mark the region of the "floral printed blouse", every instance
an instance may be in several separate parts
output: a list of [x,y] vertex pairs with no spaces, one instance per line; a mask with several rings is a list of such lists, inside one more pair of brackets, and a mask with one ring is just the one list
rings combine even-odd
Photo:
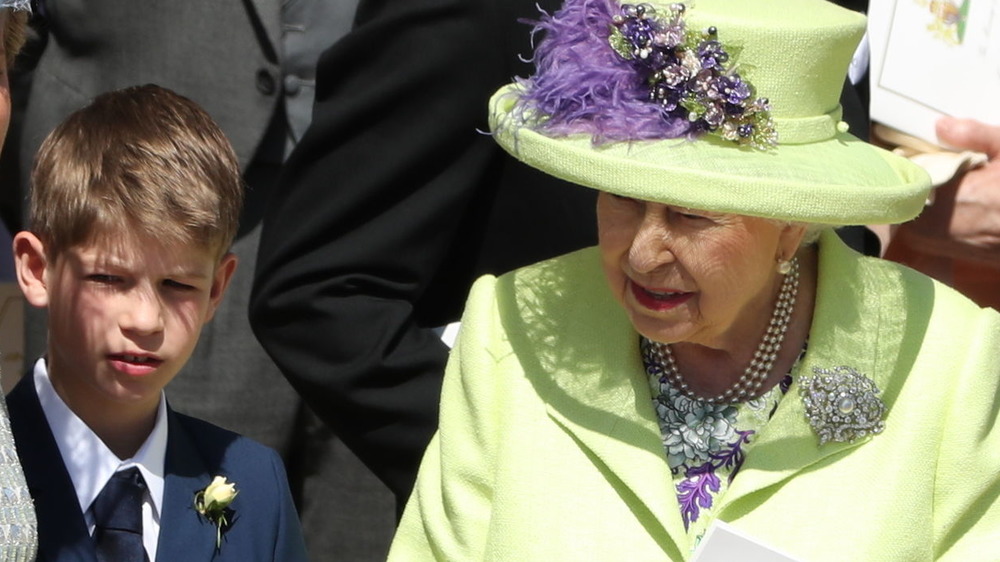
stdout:
[[689,534],[700,538],[714,518],[713,509],[724,494],[742,466],[748,452],[755,442],[755,435],[766,425],[789,388],[805,352],[805,348],[789,372],[780,383],[761,396],[743,403],[719,404],[688,398],[668,381],[648,339],[642,338],[640,344],[644,366],[649,379],[652,399],[659,421],[663,445],[672,474],[684,525]]

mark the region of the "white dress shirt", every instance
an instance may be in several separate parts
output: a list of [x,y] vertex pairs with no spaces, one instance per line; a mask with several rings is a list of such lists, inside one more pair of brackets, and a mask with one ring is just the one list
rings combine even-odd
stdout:
[[74,487],[90,533],[94,533],[95,523],[91,505],[111,477],[115,472],[137,466],[148,487],[142,505],[143,521],[143,544],[150,560],[154,561],[157,547],[164,487],[164,469],[168,429],[165,397],[161,394],[156,420],[153,430],[134,456],[129,459],[119,459],[91,429],[70,409],[56,392],[49,379],[45,359],[40,359],[34,366],[34,383],[42,408]]

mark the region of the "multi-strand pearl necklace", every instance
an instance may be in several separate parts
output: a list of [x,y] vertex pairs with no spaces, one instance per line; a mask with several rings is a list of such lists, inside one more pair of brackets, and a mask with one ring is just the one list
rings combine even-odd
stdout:
[[783,343],[793,313],[799,285],[799,270],[797,258],[791,260],[791,267],[784,279],[767,330],[758,346],[753,358],[741,377],[729,388],[719,395],[704,399],[692,391],[678,369],[669,344],[650,341],[652,355],[661,365],[665,376],[670,383],[689,398],[709,402],[714,404],[744,401],[756,396],[771,370]]

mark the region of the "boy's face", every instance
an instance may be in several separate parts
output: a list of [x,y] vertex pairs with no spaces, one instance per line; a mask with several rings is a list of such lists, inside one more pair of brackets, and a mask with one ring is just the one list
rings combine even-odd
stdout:
[[155,411],[161,391],[181,369],[195,348],[202,327],[213,316],[236,265],[236,258],[230,254],[218,259],[213,251],[190,244],[168,245],[149,238],[126,238],[101,237],[97,242],[71,248],[44,266],[42,300],[36,303],[25,290],[31,304],[48,307],[49,326],[48,367],[54,386],[70,407],[80,415],[83,409],[98,414],[97,408],[112,408],[123,413],[130,411],[137,415]]

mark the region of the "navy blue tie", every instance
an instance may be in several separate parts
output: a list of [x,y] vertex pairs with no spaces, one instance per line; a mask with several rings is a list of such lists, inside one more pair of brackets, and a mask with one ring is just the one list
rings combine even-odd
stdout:
[[98,562],[144,562],[148,561],[143,545],[142,524],[142,507],[146,484],[138,468],[133,467],[114,474],[94,501],[92,507],[95,523],[94,539],[95,539]]

